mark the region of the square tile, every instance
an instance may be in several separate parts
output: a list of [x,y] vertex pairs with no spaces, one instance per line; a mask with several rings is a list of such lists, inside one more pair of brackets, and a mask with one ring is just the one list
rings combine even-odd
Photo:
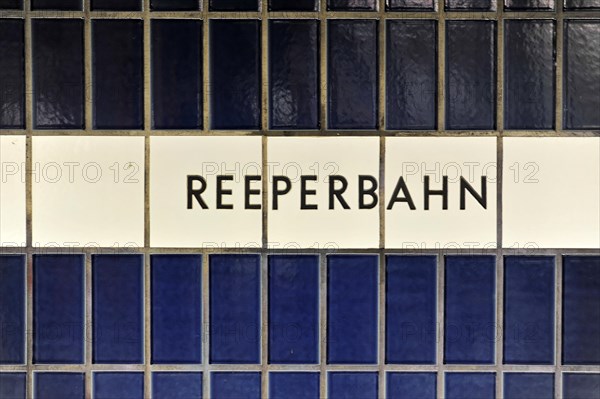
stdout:
[[198,10],[199,6],[198,0],[150,0],[150,7],[151,11],[193,11]]
[[210,7],[209,5],[211,11],[258,11],[259,4],[257,0],[210,0]]
[[287,399],[291,398],[298,399],[311,399],[318,398],[320,394],[320,379],[319,373],[299,372],[271,372],[269,375],[269,399]]
[[563,399],[600,399],[600,374],[596,373],[565,373],[563,376]]
[[152,397],[155,399],[202,399],[202,373],[180,372],[154,372],[152,375]]
[[142,7],[141,6],[142,0],[91,0],[91,10],[94,11],[141,11]]
[[537,10],[541,10],[545,11],[554,9],[554,0],[505,0],[505,9],[512,11]]
[[327,6],[328,10],[333,11],[363,11],[376,10],[377,6],[377,0],[327,0]]
[[19,9],[19,10],[23,8],[23,5],[22,0],[0,0],[0,9]]
[[144,374],[140,372],[95,372],[93,375],[93,395],[94,399],[144,399]]
[[332,398],[357,399],[376,398],[378,397],[378,374],[374,372],[328,372],[328,397]]
[[81,0],[31,0],[31,10],[59,10],[63,11],[72,10],[82,10],[82,4]]
[[315,0],[269,0],[269,11],[316,11],[318,8],[318,2]]
[[213,372],[211,375],[211,397],[215,399],[261,399],[261,377],[260,373],[248,372]]
[[445,391],[447,399],[495,399],[495,373],[445,373]]
[[555,397],[554,392],[554,374],[548,373],[504,373],[504,391],[505,399],[521,399],[525,398],[546,399],[552,399]]
[[[0,19],[0,79],[3,83],[0,87],[0,129],[23,129],[25,126],[25,68],[24,19]],[[8,7],[18,5],[11,3],[4,6]]]
[[388,399],[408,399],[412,398],[429,399],[433,399],[437,398],[436,391],[437,382],[435,373],[412,372],[394,372],[390,373],[387,373],[387,390],[386,394]]
[[81,373],[52,372],[44,373],[39,372],[34,374],[34,381],[35,395],[36,399],[84,399],[85,395],[85,375]]
[[391,11],[435,11],[437,2],[433,0],[386,0],[386,10]]
[[4,398],[17,399],[26,399],[26,373],[0,373],[0,397]]
[[26,258],[22,255],[2,255],[0,258],[0,364],[25,364],[26,326]]
[[[4,246],[15,247],[26,245],[26,198],[25,175],[25,164],[26,140],[25,136],[0,136],[0,163],[2,166],[1,170],[0,189],[0,247]],[[0,72],[2,67],[0,64]]]

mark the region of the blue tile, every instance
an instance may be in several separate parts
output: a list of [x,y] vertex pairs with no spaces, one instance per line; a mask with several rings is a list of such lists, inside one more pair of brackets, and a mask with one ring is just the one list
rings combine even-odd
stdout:
[[591,10],[600,9],[600,0],[565,0],[564,5],[565,9],[570,10]]
[[378,28],[377,21],[371,20],[328,20],[328,120],[330,129],[375,129],[378,125],[378,41],[377,34]]
[[436,399],[436,373],[387,373],[387,399],[413,399],[417,398],[422,399]]
[[199,4],[198,0],[150,0],[150,7],[151,11],[191,11],[198,10]]
[[0,373],[0,398],[7,399],[26,399],[26,373]]
[[[0,9],[19,9],[19,10],[23,8],[22,0],[0,0]],[[0,35],[1,38],[3,36],[1,35]]]
[[91,0],[91,9],[95,11],[141,11],[141,0]]
[[210,10],[213,11],[258,11],[258,0],[210,0]]
[[143,129],[143,36],[142,21],[136,20],[96,20],[92,20],[93,76],[94,84],[93,91],[94,129]]
[[437,126],[437,34],[436,21],[426,20],[391,20],[386,23],[387,27],[386,38],[386,121],[387,129],[406,130],[433,130]]
[[554,375],[550,373],[504,373],[504,395],[505,399],[554,399]]
[[93,374],[94,399],[144,399],[144,374],[140,372],[98,372]]
[[252,20],[210,20],[211,80],[211,123],[213,129],[259,129],[261,125],[261,74],[260,21]]
[[211,375],[211,397],[214,399],[259,399],[261,396],[261,378],[260,373],[250,372],[241,372],[237,373],[231,372],[213,372]]
[[34,10],[82,10],[82,4],[81,0],[31,0],[31,9]]
[[584,374],[570,373],[565,373],[563,376],[563,399],[600,399],[600,374],[595,374],[589,373]]
[[554,7],[554,0],[505,0],[505,8],[510,11],[535,10],[552,10]]
[[33,359],[34,363],[59,364],[73,363],[82,364],[84,359],[84,255],[35,255],[33,259],[33,291],[33,316],[34,324]]
[[496,11],[496,1],[492,0],[445,0],[445,9],[449,11]]
[[600,129],[600,85],[600,58],[597,53],[600,46],[600,21],[584,20],[566,20],[564,24],[564,75],[563,79],[564,91],[564,128],[569,129]]
[[269,27],[270,49],[270,63],[269,67],[270,79],[270,125],[272,129],[315,129],[319,127],[319,22],[315,20],[272,20]]
[[152,20],[152,99],[153,129],[197,129],[202,127],[202,22],[191,20]]
[[260,255],[212,255],[210,259],[210,363],[260,363]]
[[269,0],[269,11],[313,11],[317,10],[317,0]]
[[412,11],[410,10],[419,11],[434,11],[436,2],[433,0],[386,0],[386,10],[395,11]]
[[328,399],[376,399],[378,396],[378,374],[373,372],[330,372],[328,375]]
[[0,364],[26,364],[25,355],[25,308],[26,304],[25,281],[25,256],[19,255],[13,256],[0,256]]
[[327,6],[328,10],[335,11],[361,11],[376,10],[376,0],[327,0]]
[[4,82],[0,86],[0,129],[20,129],[24,128],[25,114],[25,86],[24,63],[24,23],[22,19],[0,19],[0,82]]
[[269,399],[312,399],[319,398],[320,392],[320,379],[318,373],[300,372],[278,372],[269,374]]
[[202,323],[202,302],[201,284],[202,262],[201,255],[153,255],[151,259],[152,275],[151,279],[152,303],[152,362],[160,364],[178,363],[182,364],[201,363]]
[[55,373],[49,372],[51,373],[35,373],[34,385],[35,389],[35,399],[83,399],[85,396],[85,390],[84,373]]
[[565,256],[563,261],[564,265],[563,276],[563,324],[562,338],[563,350],[562,354],[563,364],[600,364],[600,323],[596,322],[600,319],[600,256]]
[[505,364],[554,364],[554,326],[555,300],[554,257],[548,256],[509,256],[504,258],[504,354],[503,359]]
[[495,256],[447,256],[445,260],[446,264],[445,271],[445,363],[450,364],[494,364],[494,346],[496,337],[495,312]]
[[328,285],[327,356],[327,362],[341,364],[377,363],[378,281],[378,257],[367,255],[337,255],[328,257]]
[[554,22],[550,20],[506,20],[504,31],[504,43],[505,49],[504,76],[505,80],[504,87],[504,121],[506,129],[552,129],[554,125],[555,106],[554,97],[555,83]]
[[496,109],[496,39],[495,21],[446,21],[446,129],[480,129],[491,130],[495,129]]
[[299,364],[318,363],[319,331],[319,256],[306,256],[283,255],[269,257],[269,363],[295,363]]
[[176,372],[159,372],[152,374],[152,395],[153,399],[202,399],[202,373]]
[[114,363],[118,364],[133,363],[143,363],[143,257],[139,255],[94,255],[93,261],[93,363]]
[[445,387],[446,399],[495,399],[495,373],[445,373]]
[[32,19],[33,53],[34,124],[36,129],[83,129],[85,116],[84,105],[84,79],[83,20],[77,19]]
[[387,256],[386,261],[386,363],[411,364],[436,364],[436,305],[437,301],[436,286],[436,256]]

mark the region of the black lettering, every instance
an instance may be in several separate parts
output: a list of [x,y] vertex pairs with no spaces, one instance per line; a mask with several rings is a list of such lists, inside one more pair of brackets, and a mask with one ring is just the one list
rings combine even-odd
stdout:
[[[377,190],[378,186],[377,180],[375,177],[366,175],[359,175],[359,209],[371,209],[377,206],[378,202]],[[366,196],[370,196],[372,199],[371,203],[365,203],[364,198]],[[371,182],[371,188],[365,188],[365,182]]]
[[[208,209],[208,207],[204,200],[202,199],[201,195],[206,189],[207,185],[205,180],[202,176],[196,175],[187,175],[187,209],[193,209],[193,202],[194,198],[198,202],[202,209]],[[195,189],[193,188],[194,182],[200,182],[200,189]]]
[[[348,186],[348,181],[344,176],[336,175],[330,175],[329,178],[329,209],[332,210],[334,209],[335,198],[341,204],[343,209],[350,209],[350,207],[345,200],[342,195],[346,190]],[[335,183],[339,182],[343,185],[339,188],[335,189]]]
[[[393,193],[389,201],[387,209],[391,210],[396,202],[406,202],[411,210],[415,210],[416,207],[406,184],[402,176],[400,176]],[[402,197],[399,196],[401,192],[405,195]]]
[[[278,198],[280,195],[284,195],[288,194],[291,190],[291,182],[289,178],[285,176],[273,176],[273,185],[272,183],[273,191],[273,210],[278,210]],[[281,189],[279,187],[279,182],[285,182],[285,188]]]
[[245,210],[256,209],[261,209],[261,204],[250,204],[250,196],[255,195],[260,195],[261,191],[258,189],[251,189],[251,183],[254,181],[261,181],[261,176],[257,175],[250,175],[245,177]]
[[429,211],[429,197],[433,195],[442,195],[442,209],[447,211],[448,207],[448,176],[443,176],[443,183],[442,190],[431,190],[429,185],[430,179],[430,175],[425,175],[424,184],[424,209]]
[[465,211],[466,207],[466,191],[468,191],[483,208],[487,209],[487,180],[486,176],[481,176],[481,194],[480,196],[464,177],[461,176],[460,181],[460,209]]
[[232,190],[223,188],[223,181],[233,181],[233,175],[217,175],[216,178],[216,209],[233,209],[233,204],[223,204],[223,197],[227,195],[232,195]]
[[314,204],[307,204],[307,196],[312,195],[316,195],[316,190],[307,190],[307,181],[316,181],[318,180],[317,176],[311,175],[305,176],[304,174],[301,178],[301,210],[314,210],[318,209],[318,206]]

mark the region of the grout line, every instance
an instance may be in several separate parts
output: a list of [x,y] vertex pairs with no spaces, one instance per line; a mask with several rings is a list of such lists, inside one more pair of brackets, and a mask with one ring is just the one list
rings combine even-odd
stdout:
[[90,17],[91,0],[83,0],[84,14],[84,80],[85,84],[84,89],[84,110],[85,114],[84,119],[84,126],[86,132],[93,129],[93,105],[92,101],[93,91],[93,77],[92,79],[93,69],[92,42],[92,23]]
[[504,260],[500,252],[500,250],[496,256],[496,288],[496,304],[495,339],[495,357],[496,371],[495,375],[496,383],[496,398],[504,398],[503,389],[503,345],[504,341],[502,332],[504,331],[504,314],[503,310],[504,302],[504,293],[503,289],[504,285]]
[[328,25],[326,16],[327,4],[327,0],[320,0],[319,3],[320,44],[319,52],[320,58],[320,69],[319,73],[320,79],[320,129],[324,130],[328,128],[328,72],[327,68],[328,64],[327,59],[328,53],[327,55]]
[[25,370],[27,374],[26,385],[26,398],[33,398],[33,372],[34,368],[33,363],[33,287],[33,256],[30,252],[26,257],[27,277],[26,314],[27,326],[25,330],[26,332],[26,361]]
[[[553,22],[556,30],[555,41],[555,86],[553,91],[555,100],[555,131],[562,131],[563,127],[563,87],[562,80],[563,82],[564,50],[564,28],[563,9],[562,4],[556,4],[557,9],[556,20]],[[557,3],[561,3],[558,0]]]
[[445,0],[437,0],[438,13],[438,22],[437,26],[438,32],[437,49],[436,47],[437,55],[437,63],[436,67],[437,73],[437,113],[436,117],[437,121],[437,131],[441,132],[445,131],[445,61],[445,53],[446,29],[445,25],[446,17],[446,13],[444,12],[445,4]]
[[320,277],[319,286],[319,303],[320,313],[319,318],[320,322],[319,327],[319,357],[320,361],[318,365],[320,373],[320,398],[327,398],[327,383],[328,379],[327,372],[327,294],[327,259],[325,255],[321,254],[319,258],[319,273]]
[[85,391],[85,398],[92,398],[92,371],[93,359],[92,355],[93,351],[93,342],[94,338],[93,327],[93,314],[92,301],[93,303],[92,288],[93,281],[92,272],[92,255],[88,253],[85,256],[85,318],[84,332],[85,342],[85,383],[84,387]]
[[379,302],[378,311],[379,333],[378,339],[379,343],[378,350],[378,359],[379,397],[386,398],[387,396],[386,387],[387,389],[385,368],[386,360],[386,282],[386,259],[385,254],[382,250],[379,256]]
[[268,293],[268,256],[261,256],[260,260],[261,264],[260,276],[261,308],[261,313],[260,317],[261,323],[260,330],[261,360],[261,394],[263,399],[269,399],[269,385],[268,362]]
[[209,39],[210,33],[210,22],[208,16],[209,0],[199,0],[203,2],[202,9],[202,26],[203,30],[202,37],[202,72],[203,76],[202,95],[203,100],[202,105],[202,114],[203,120],[201,133],[202,131],[205,135],[209,130],[210,126],[210,86],[209,82],[210,78],[210,65],[209,61],[210,47]]
[[151,379],[151,330],[152,325],[151,320],[151,263],[149,254],[145,254],[144,257],[144,362],[143,366],[144,378],[144,398],[152,398]]
[[437,399],[444,399],[444,374],[443,370],[444,360],[444,322],[445,286],[444,282],[445,270],[445,260],[443,255],[440,251],[436,258],[437,268],[437,310],[436,335],[437,349],[436,364],[438,369],[437,380]]
[[[555,276],[555,324],[555,376],[554,374],[555,382],[554,386],[555,392],[555,399],[562,399],[562,379],[563,375],[562,373],[563,369],[562,364],[562,319],[563,297],[563,257],[559,253],[555,258],[556,265]],[[600,367],[598,367],[598,371],[600,372]]]
[[497,0],[499,4],[497,6],[497,17],[496,28],[497,32],[496,49],[497,54],[496,61],[496,71],[497,75],[496,88],[496,128],[502,137],[504,131],[504,5],[502,0]]
[[209,295],[210,283],[209,285],[210,273],[209,257],[205,252],[202,256],[202,319],[201,331],[202,347],[202,362],[201,366],[202,374],[202,380],[203,398],[210,398],[210,385],[209,364],[209,352],[210,348],[209,343],[210,336],[209,325],[210,310]]

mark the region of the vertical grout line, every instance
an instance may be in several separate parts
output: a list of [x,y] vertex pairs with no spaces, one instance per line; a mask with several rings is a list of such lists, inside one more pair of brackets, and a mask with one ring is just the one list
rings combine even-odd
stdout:
[[261,72],[261,125],[263,132],[269,130],[269,115],[268,111],[269,95],[269,46],[268,48],[269,35],[268,0],[261,0],[260,5],[261,11],[260,15],[261,31],[261,44],[260,48]]
[[327,65],[328,67],[327,52],[328,47],[327,44],[328,37],[327,10],[327,0],[320,0],[319,3],[320,39],[320,118],[320,131],[326,131],[328,128],[328,88],[327,84],[328,74]]
[[26,321],[27,325],[26,330],[26,375],[27,373],[26,382],[26,397],[30,399],[33,398],[33,255],[30,251],[26,256],[27,279],[26,290],[27,288],[26,302],[27,300],[26,309]]
[[269,250],[268,223],[268,194],[270,178],[268,164],[268,140],[267,136],[263,135],[261,139],[262,165],[262,213],[262,246],[263,250]]
[[556,266],[555,277],[555,302],[556,306],[555,311],[555,369],[554,394],[556,399],[561,399],[562,397],[562,347],[562,319],[563,297],[563,257],[560,252],[556,254],[555,261]]
[[202,382],[203,398],[210,398],[210,377],[208,369],[209,359],[209,318],[210,314],[209,293],[209,280],[210,276],[209,272],[210,268],[209,263],[209,257],[206,252],[203,252],[202,257],[202,304],[201,344],[202,346]]
[[503,310],[504,304],[504,293],[503,289],[504,285],[504,259],[501,250],[498,250],[496,256],[496,318],[494,335],[495,341],[496,387],[496,398],[503,398],[503,350],[504,314]]
[[203,30],[202,39],[202,61],[203,65],[202,70],[203,77],[202,94],[203,99],[202,108],[203,112],[202,113],[203,119],[202,128],[203,134],[206,134],[210,128],[210,86],[209,82],[210,76],[210,64],[209,60],[210,48],[209,36],[210,28],[210,23],[208,11],[209,9],[209,0],[200,0],[202,3],[202,26]]
[[437,77],[438,81],[437,88],[437,132],[445,132],[445,42],[446,38],[445,27],[445,0],[438,0],[437,6],[438,8],[438,22],[437,26],[438,30],[437,53],[438,58],[437,67]]
[[143,256],[144,256],[144,398],[152,398],[151,380],[151,261],[150,254],[146,251]]
[[85,101],[84,106],[85,117],[84,128],[85,132],[93,130],[93,108],[92,97],[93,93],[92,80],[93,65],[92,46],[92,22],[90,18],[90,14],[91,0],[83,0],[84,14],[84,80],[85,84],[84,91],[84,97]]
[[327,256],[324,252],[319,255],[320,278],[319,287],[319,302],[320,314],[319,318],[320,322],[319,327],[319,352],[320,384],[320,398],[325,399],[328,397],[327,380],[328,382],[327,369],[327,287]]
[[261,394],[263,399],[269,399],[269,387],[268,364],[268,259],[266,251],[261,253],[260,263],[261,267],[260,274],[261,309],[261,314],[260,318],[261,322],[260,330],[261,358]]
[[499,133],[499,136],[502,137],[504,128],[504,19],[503,15],[504,7],[502,0],[498,0],[496,15],[497,14],[496,28],[497,32],[496,49],[497,53],[496,62],[496,71],[497,75],[496,88],[496,128]]
[[378,309],[379,319],[379,335],[378,339],[379,343],[378,349],[379,349],[378,355],[379,387],[379,397],[383,398],[387,398],[386,385],[386,374],[385,370],[386,358],[386,308],[386,262],[385,251],[381,250],[379,254],[379,305]]
[[442,399],[445,397],[444,390],[444,369],[443,365],[444,361],[444,322],[445,286],[444,282],[445,270],[445,258],[441,250],[436,257],[437,269],[437,317],[436,330],[437,354],[436,358],[437,372],[437,399]]
[[564,30],[563,7],[559,0],[555,6],[556,8],[556,19],[554,22],[556,31],[555,42],[555,91],[555,130],[559,132],[563,130],[563,72],[564,56],[563,52],[564,48]]
[[85,383],[84,387],[85,391],[85,398],[92,398],[92,364],[93,338],[93,318],[92,314],[93,310],[92,305],[93,298],[92,293],[92,286],[93,282],[92,277],[92,256],[88,251],[85,255],[85,324],[84,328],[85,346]]

